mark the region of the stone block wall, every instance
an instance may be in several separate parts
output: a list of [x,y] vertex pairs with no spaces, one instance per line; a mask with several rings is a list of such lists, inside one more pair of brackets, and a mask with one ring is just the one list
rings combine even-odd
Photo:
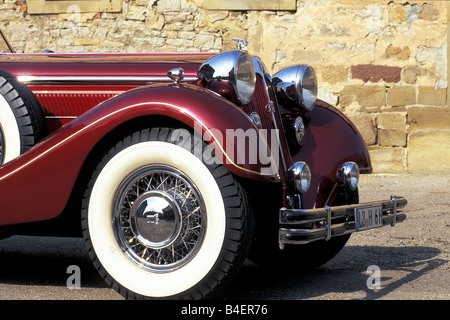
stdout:
[[0,0],[0,26],[18,52],[40,52],[45,49],[74,52],[155,52],[172,51],[195,52],[203,51],[218,52],[235,48],[234,37],[247,39],[250,43],[248,50],[260,56],[272,73],[293,64],[309,64],[315,68],[320,84],[319,97],[335,105],[355,123],[369,147],[375,172],[399,173],[404,172],[450,172],[450,110],[448,104],[448,66],[447,39],[449,3],[445,1],[355,0],[298,0],[296,11],[225,11],[204,9],[204,0],[123,0],[121,12],[89,12],[39,15],[27,13],[27,0]]

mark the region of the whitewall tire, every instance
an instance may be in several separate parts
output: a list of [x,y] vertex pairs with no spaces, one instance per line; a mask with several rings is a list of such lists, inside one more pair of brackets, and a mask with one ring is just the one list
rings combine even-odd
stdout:
[[46,132],[45,119],[40,104],[28,87],[18,82],[15,76],[5,71],[0,69],[0,165],[12,160],[32,147],[45,136]]
[[9,105],[7,100],[0,94],[0,136],[1,156],[0,163],[2,164],[8,162],[21,154],[21,145],[19,129],[13,112]]
[[222,165],[206,165],[189,150],[171,142],[170,135],[174,130],[157,128],[152,130],[144,130],[134,134],[134,139],[127,137],[112,148],[98,166],[86,191],[83,206],[82,217],[84,236],[92,259],[100,273],[115,289],[128,298],[206,298],[215,294],[242,263],[245,258],[251,236],[251,218],[248,211],[244,190]]

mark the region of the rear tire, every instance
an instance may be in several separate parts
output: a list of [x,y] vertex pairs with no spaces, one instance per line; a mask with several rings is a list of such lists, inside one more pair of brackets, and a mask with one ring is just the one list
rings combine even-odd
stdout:
[[3,164],[13,159],[27,151],[43,138],[46,133],[45,119],[40,104],[30,89],[23,84],[17,81],[16,77],[4,70],[0,70],[0,164]]
[[206,164],[184,147],[175,143],[172,135],[176,130],[162,128],[136,132],[115,145],[99,163],[86,190],[82,206],[82,221],[83,233],[89,254],[95,266],[107,283],[128,299],[154,298],[159,299],[199,299],[208,298],[220,293],[245,260],[252,235],[252,218],[248,208],[246,193],[225,167],[219,164]]

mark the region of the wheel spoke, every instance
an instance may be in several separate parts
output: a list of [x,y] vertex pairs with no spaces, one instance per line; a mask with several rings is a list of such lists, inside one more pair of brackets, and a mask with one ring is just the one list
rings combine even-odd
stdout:
[[[199,195],[193,182],[175,169],[160,165],[152,165],[141,169],[124,180],[120,188],[121,194],[117,196],[114,215],[116,237],[121,245],[123,251],[128,253],[129,257],[140,266],[147,269],[159,271],[170,271],[180,267],[195,255],[202,242],[205,231],[206,211],[203,204],[203,200]],[[147,202],[155,206],[158,202],[178,209],[175,214],[180,216],[178,230],[175,222],[161,221],[161,215],[151,210],[157,210],[148,207]],[[148,219],[136,227],[137,222],[136,213],[143,208],[149,212],[139,219]],[[164,232],[168,232],[168,236],[161,236]]]

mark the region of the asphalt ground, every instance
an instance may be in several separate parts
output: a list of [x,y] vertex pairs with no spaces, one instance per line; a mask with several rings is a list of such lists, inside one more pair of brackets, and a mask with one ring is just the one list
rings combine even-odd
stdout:
[[[334,259],[317,269],[300,273],[271,272],[248,261],[239,274],[223,294],[223,301],[236,300],[379,300],[450,300],[450,175],[365,175],[360,178],[360,201],[387,199],[392,195],[407,197],[408,203],[406,208],[407,220],[392,227],[385,227],[353,234],[346,246]],[[121,296],[106,286],[91,264],[82,239],[14,236],[0,241],[0,300],[122,300]],[[70,288],[74,284],[71,277],[74,271],[70,266],[77,266],[81,278],[80,288]]]

